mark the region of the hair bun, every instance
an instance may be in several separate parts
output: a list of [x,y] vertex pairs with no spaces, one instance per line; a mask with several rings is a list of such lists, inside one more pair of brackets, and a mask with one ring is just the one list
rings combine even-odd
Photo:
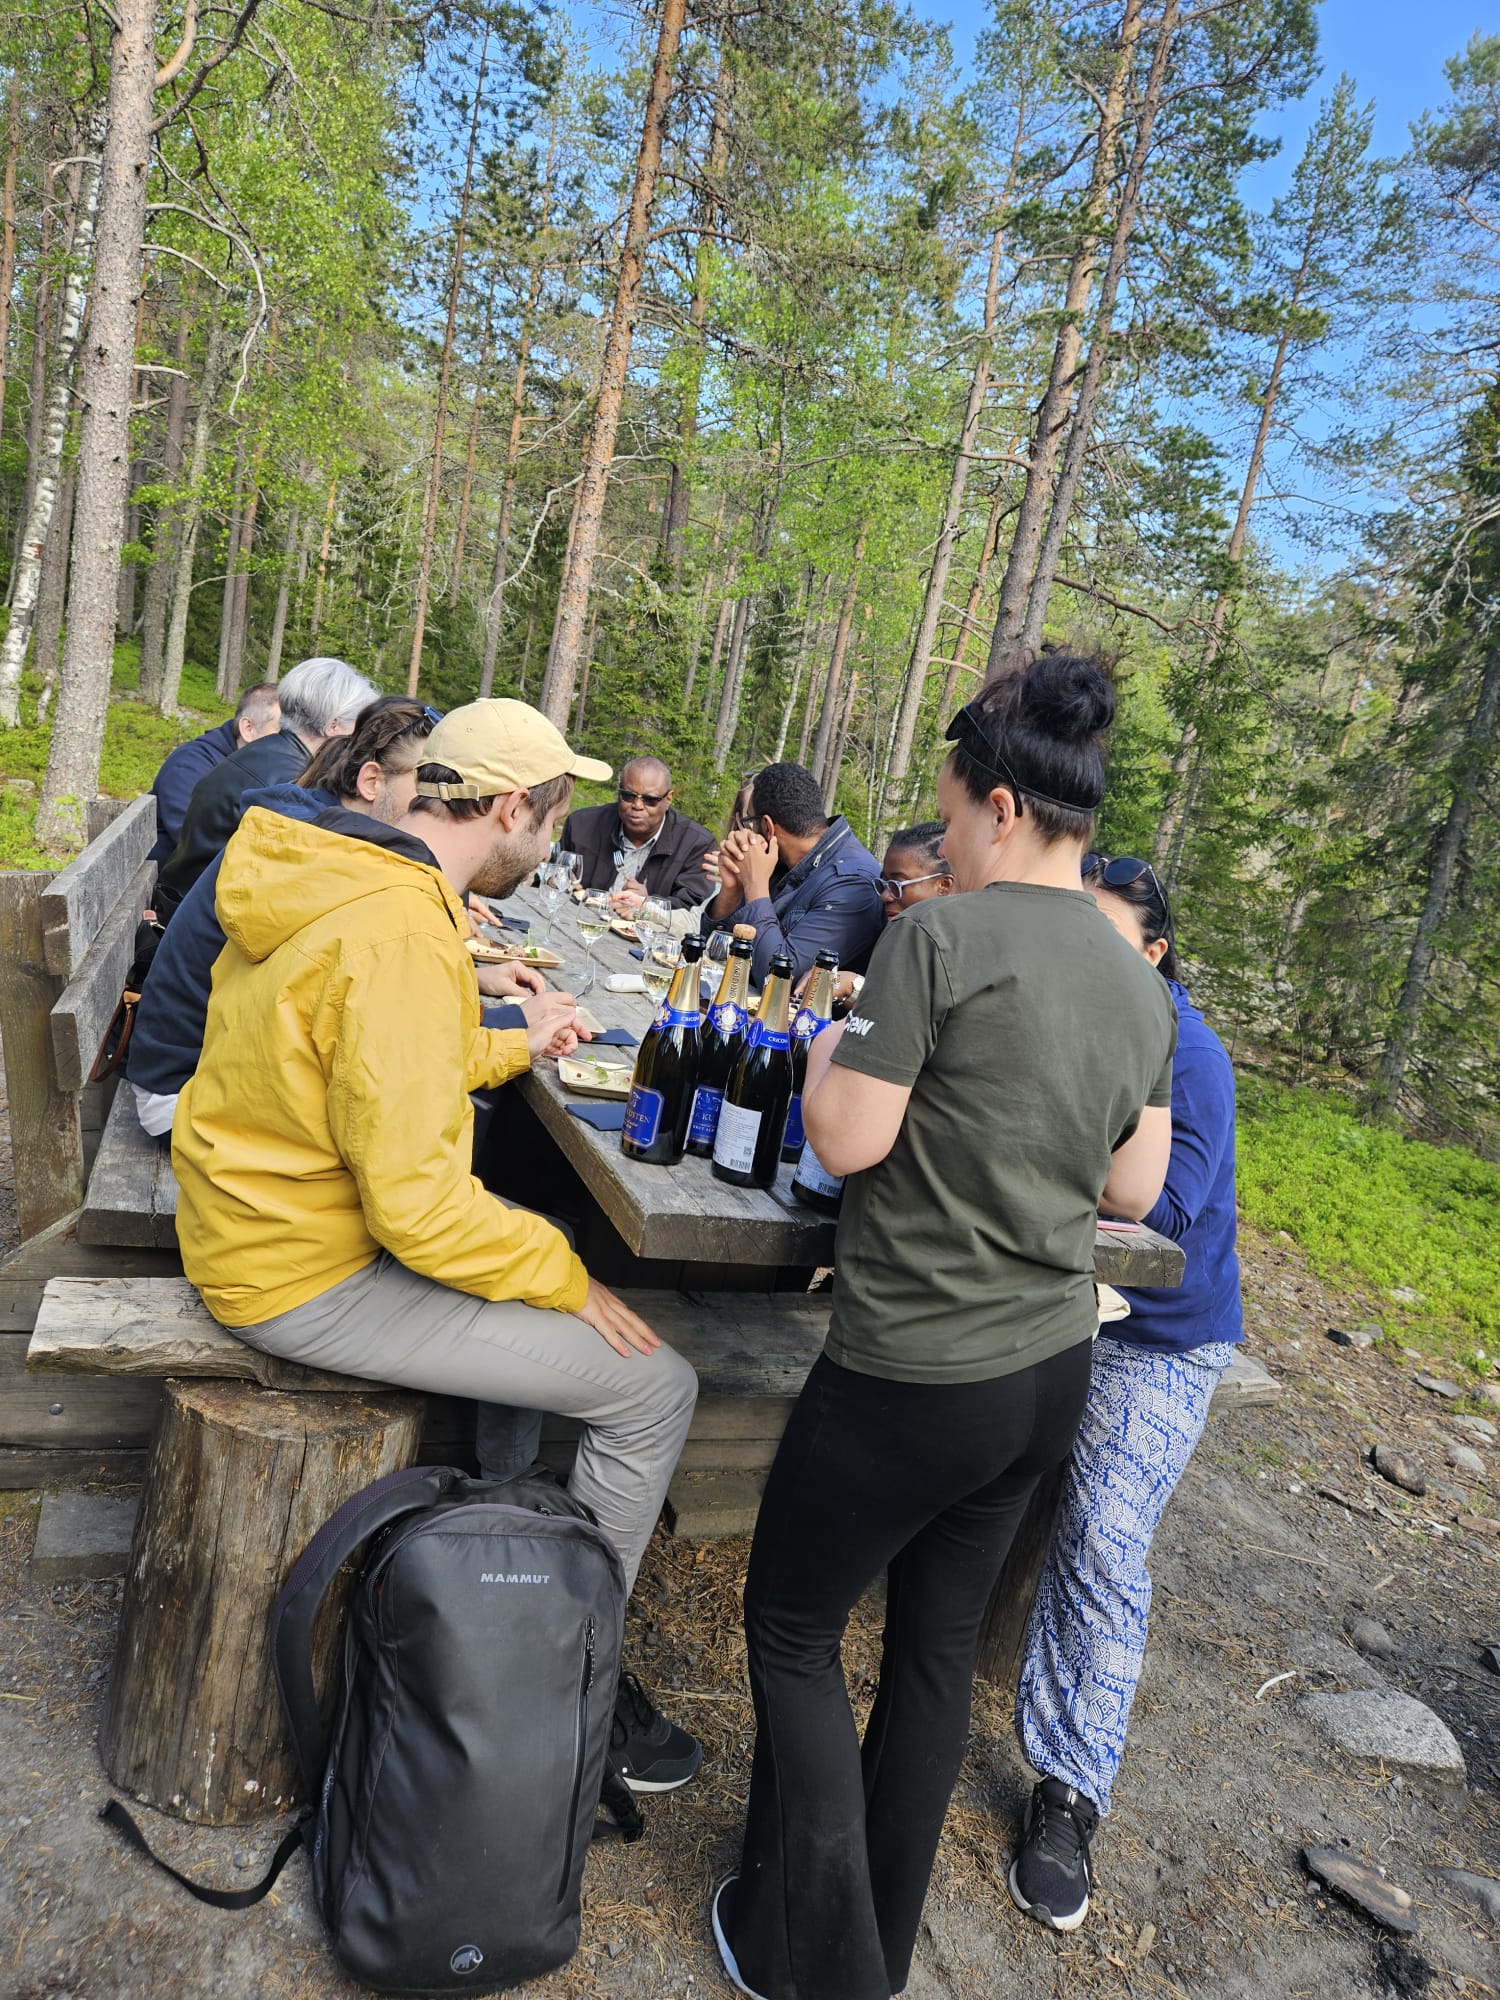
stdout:
[[1042,654],[1025,675],[1025,692],[1021,706],[1033,726],[1060,741],[1086,742],[1109,728],[1116,715],[1116,693],[1109,679],[1095,662],[1071,653]]

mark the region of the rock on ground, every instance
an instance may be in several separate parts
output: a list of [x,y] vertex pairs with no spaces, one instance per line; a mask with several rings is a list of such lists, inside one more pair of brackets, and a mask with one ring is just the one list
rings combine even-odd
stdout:
[[1460,1745],[1445,1723],[1426,1705],[1404,1694],[1371,1692],[1321,1693],[1305,1695],[1297,1706],[1338,1747],[1348,1754],[1461,1780],[1467,1775]]

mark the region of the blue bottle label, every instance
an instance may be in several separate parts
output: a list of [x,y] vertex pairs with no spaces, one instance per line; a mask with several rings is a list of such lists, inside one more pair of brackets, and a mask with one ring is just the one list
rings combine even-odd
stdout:
[[769,1031],[757,1022],[752,1030],[751,1047],[764,1047],[775,1050],[788,1050],[790,1046],[790,1035],[785,1031]]
[[692,1107],[688,1144],[712,1146],[716,1133],[723,1101],[723,1091],[701,1086],[696,1089]]
[[699,1027],[701,1020],[700,1012],[695,1008],[683,1010],[673,1009],[665,1000],[658,1009],[653,1021],[653,1026],[664,1029]]
[[792,1023],[791,1033],[798,1038],[810,1041],[829,1024],[827,1019],[804,1007],[798,1011]]
[[743,1031],[746,1019],[745,1011],[734,1003],[726,1002],[712,1007],[710,1011],[710,1020],[713,1027],[726,1039]]
[[802,1094],[796,1093],[791,1098],[783,1145],[784,1152],[795,1148],[800,1150],[804,1143],[805,1137],[802,1116]]
[[638,1085],[632,1085],[626,1107],[623,1139],[645,1151],[655,1142],[659,1130],[664,1102],[662,1092]]

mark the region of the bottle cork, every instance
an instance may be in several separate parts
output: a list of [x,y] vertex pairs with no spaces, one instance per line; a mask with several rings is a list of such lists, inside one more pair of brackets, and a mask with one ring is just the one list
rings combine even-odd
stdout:
[[747,924],[738,924],[733,927],[732,935],[736,938],[755,940],[757,936],[757,931],[755,926]]

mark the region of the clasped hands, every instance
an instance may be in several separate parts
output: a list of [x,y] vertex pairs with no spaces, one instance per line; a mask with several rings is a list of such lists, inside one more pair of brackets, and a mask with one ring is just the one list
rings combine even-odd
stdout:
[[774,834],[768,837],[753,829],[736,829],[725,836],[716,854],[717,871],[723,890],[735,892],[738,903],[749,903],[768,896],[772,879],[779,862],[779,845]]

